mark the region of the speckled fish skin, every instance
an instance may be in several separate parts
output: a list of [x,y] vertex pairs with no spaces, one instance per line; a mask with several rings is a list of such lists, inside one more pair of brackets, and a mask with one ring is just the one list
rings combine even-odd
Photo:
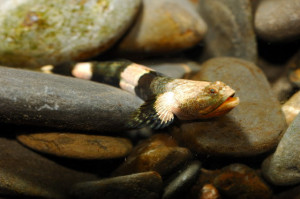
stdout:
[[[113,61],[109,62],[82,62],[69,67],[69,73],[78,78],[87,79],[111,84],[117,86],[129,92],[138,96],[146,102],[138,109],[134,112],[133,116],[129,120],[128,125],[132,128],[140,128],[145,126],[149,126],[154,129],[164,128],[173,122],[175,116],[182,120],[190,120],[203,119],[221,116],[225,114],[239,104],[239,98],[233,96],[236,92],[224,83],[219,81],[215,82],[199,81],[195,81],[183,79],[176,79],[165,76],[145,66],[128,61]],[[66,73],[65,65],[63,71],[59,68],[54,68],[53,72],[58,73]]]

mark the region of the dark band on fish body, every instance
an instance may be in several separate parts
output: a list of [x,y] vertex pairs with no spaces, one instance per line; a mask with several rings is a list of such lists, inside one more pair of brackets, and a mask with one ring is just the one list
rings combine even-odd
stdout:
[[129,61],[117,61],[115,62],[112,61],[108,62],[93,62],[92,69],[92,75],[91,80],[94,81],[111,84],[112,85],[118,87],[121,79],[120,74],[125,70],[127,66],[128,66],[133,63]]
[[145,74],[140,77],[138,81],[138,85],[135,87],[135,91],[136,95],[140,97],[141,99],[145,100],[149,98],[149,97],[154,95],[153,91],[151,90],[150,86],[154,79],[161,75],[158,73],[153,71],[149,71],[151,72]]

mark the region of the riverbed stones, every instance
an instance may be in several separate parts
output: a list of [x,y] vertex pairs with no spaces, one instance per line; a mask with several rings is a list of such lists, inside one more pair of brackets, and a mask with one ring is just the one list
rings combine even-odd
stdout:
[[18,0],[14,1],[0,1],[0,63],[5,65],[21,67],[30,67],[39,66],[47,64],[57,64],[68,61],[87,59],[100,53],[107,49],[119,39],[130,25],[139,9],[140,0],[99,0],[101,1],[93,0],[78,1],[66,0],[51,1],[43,0]]
[[127,121],[131,114],[135,110],[142,104],[142,100],[120,89],[107,85],[84,80],[56,75],[52,75],[23,70],[4,67],[0,67],[0,121],[5,123],[18,124],[22,124],[65,129],[82,130],[87,131],[91,130],[105,132],[114,132],[127,129]]
[[184,122],[183,120],[179,125],[174,127],[172,133],[176,140],[196,153],[216,155],[241,156],[250,156],[262,153],[273,149],[279,141],[281,135],[286,126],[285,119],[280,106],[277,100],[274,96],[263,72],[256,66],[252,63],[241,59],[233,58],[223,57],[209,60],[203,64],[201,70],[193,79],[196,80],[221,81],[226,83],[236,91],[236,96],[240,97],[240,104],[227,114],[221,117],[209,120]]
[[263,0],[258,3],[257,8],[255,12],[255,20],[254,22],[256,31],[258,36],[268,41],[284,41],[293,39],[300,38],[300,11],[299,13],[300,5],[300,1],[296,0]]
[[160,193],[162,189],[162,180],[159,174],[153,171],[148,172],[140,173],[130,175],[111,178],[95,181],[84,182],[77,184],[72,188],[71,193],[72,198],[87,199],[94,199],[98,198],[105,199],[125,198],[144,199],[156,199],[160,198]]
[[145,54],[155,54],[177,52],[192,47],[202,40],[207,28],[205,23],[199,15],[196,10],[190,2],[186,0],[143,0],[143,8],[134,25],[129,32],[121,42],[118,47],[118,51],[121,53],[130,54],[136,53]]
[[293,95],[287,102],[283,104],[282,109],[282,110],[285,115],[285,119],[286,117],[287,124],[290,124],[300,112],[300,91],[299,91]]
[[69,133],[42,132],[42,133],[21,134],[16,137],[20,142],[28,147],[40,152],[54,155],[62,157],[81,159],[108,159],[124,157],[131,151],[132,147],[130,140],[123,138],[105,136],[81,134]]
[[162,175],[166,175],[173,171],[179,166],[184,163],[191,158],[191,153],[187,148],[179,147],[174,139],[170,135],[164,134],[156,134],[148,139],[143,141],[136,146],[126,159],[126,161],[112,174],[115,176],[124,175],[148,171],[155,171]]
[[24,147],[16,141],[12,139],[1,138],[0,139],[0,195],[9,197],[16,196],[23,198],[25,197],[46,198],[66,198],[68,194],[68,191],[71,187],[75,183],[97,179],[96,175],[76,171],[60,165]]
[[223,56],[229,56],[241,58],[251,61],[255,62],[257,58],[256,41],[253,25],[253,18],[251,4],[251,0],[201,0],[200,7],[200,13],[206,22],[208,26],[208,31],[204,39],[204,47],[203,52],[200,59],[205,60],[209,58]]
[[299,160],[300,149],[299,145],[300,139],[300,115],[298,114],[284,134],[276,149],[275,153],[269,157],[263,162],[262,167],[262,171],[265,178],[272,183],[276,185],[291,185],[300,183],[300,158]]

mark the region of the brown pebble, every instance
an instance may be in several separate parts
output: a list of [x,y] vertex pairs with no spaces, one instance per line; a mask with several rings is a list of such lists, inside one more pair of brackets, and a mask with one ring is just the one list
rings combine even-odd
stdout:
[[186,148],[178,147],[176,142],[171,136],[164,134],[157,134],[142,142],[136,146],[127,158],[125,162],[114,172],[113,176],[149,171],[153,170],[157,172],[162,175],[168,174],[181,164],[185,162],[191,158],[191,152]]
[[28,147],[40,152],[54,155],[62,157],[74,158],[81,159],[107,159],[123,157],[127,155],[131,151],[132,147],[131,143],[128,139],[122,138],[95,135],[91,135],[70,133],[62,133],[46,132],[44,133],[22,134],[17,136],[17,139],[23,144]]
[[232,164],[222,169],[220,174],[216,176],[213,181],[214,186],[222,193],[226,196],[230,198],[242,199],[246,198],[251,199],[261,198],[266,199],[271,198],[272,192],[268,185],[258,176],[254,170],[250,168],[245,165],[239,164]]
[[202,188],[198,198],[201,199],[220,199],[220,195],[217,189],[211,184],[205,184]]

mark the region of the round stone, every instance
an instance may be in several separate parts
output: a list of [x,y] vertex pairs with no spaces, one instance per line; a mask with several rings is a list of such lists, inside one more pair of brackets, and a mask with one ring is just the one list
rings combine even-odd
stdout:
[[68,61],[77,60],[82,60],[96,55],[110,47],[124,32],[128,28],[139,8],[140,0],[86,0],[82,1],[64,0],[51,1],[43,0],[17,0],[13,1],[0,1],[0,63],[4,65],[22,67],[31,67],[49,64],[57,64]]
[[254,155],[268,151],[272,149],[278,144],[281,135],[286,126],[286,122],[279,103],[273,94],[269,84],[263,72],[256,66],[252,63],[241,59],[221,57],[212,59],[204,63],[199,73],[192,79],[197,80],[221,81],[233,88],[236,92],[236,96],[240,97],[240,104],[230,112],[224,116],[210,120],[186,122],[182,121],[178,126],[173,128],[173,134],[176,140],[193,151],[203,154],[225,155],[236,156],[245,156]]
[[179,147],[176,142],[171,136],[164,134],[157,134],[138,144],[129,155],[126,160],[113,174],[115,176],[124,175],[148,171],[155,171],[162,175],[166,175],[172,172],[176,168],[191,158],[191,153],[187,148]]
[[143,0],[143,8],[135,24],[125,38],[123,39],[118,47],[118,51],[125,54],[138,53],[158,54],[163,53],[177,52],[191,47],[197,44],[203,37],[207,29],[206,25],[202,18],[201,18],[192,4],[186,0]]
[[266,40],[271,41],[281,41],[299,38],[300,36],[300,11],[299,13],[300,5],[300,1],[294,0],[263,0],[258,3],[257,8],[255,12],[255,21],[254,23],[256,31],[258,35]]
[[43,132],[45,133],[24,134],[18,135],[17,138],[21,143],[28,147],[40,152],[54,155],[62,157],[74,158],[81,159],[107,159],[118,158],[126,156],[131,150],[132,146],[131,142],[127,139],[114,137],[94,135],[79,134],[69,133],[65,133]]

